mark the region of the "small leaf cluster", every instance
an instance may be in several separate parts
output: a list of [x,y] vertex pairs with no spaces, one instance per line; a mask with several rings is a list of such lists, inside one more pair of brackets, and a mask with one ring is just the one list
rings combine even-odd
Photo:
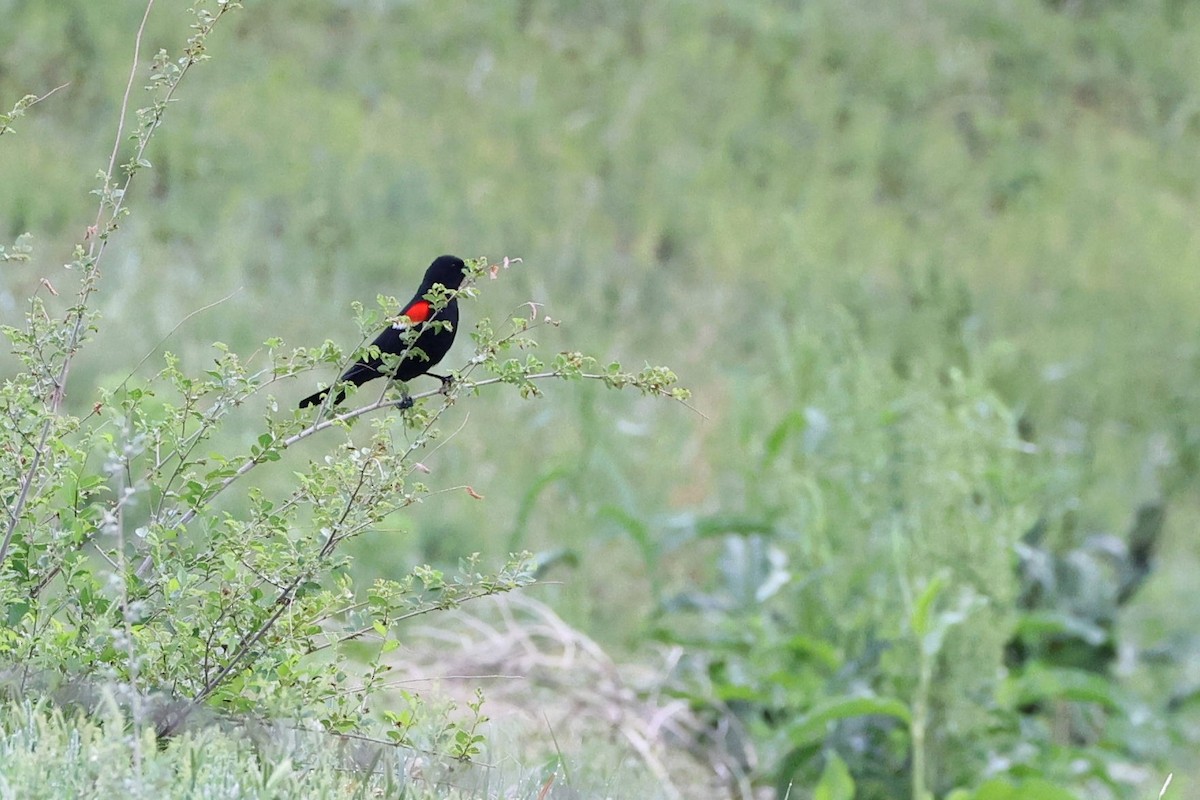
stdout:
[[[534,350],[538,345],[528,332],[539,325],[558,325],[558,320],[544,318],[539,321],[513,315],[509,320],[512,332],[498,337],[490,319],[483,319],[477,324],[472,336],[477,345],[477,352],[463,376],[467,390],[472,390],[485,385],[498,382],[516,386],[522,398],[537,398],[545,393],[539,383],[551,378],[569,381],[595,380],[612,389],[634,388],[646,395],[659,396],[685,403],[690,397],[690,391],[678,385],[678,376],[666,366],[647,366],[636,372],[625,370],[619,362],[613,361],[603,365],[598,358],[575,351],[559,352],[548,364],[532,352],[522,359],[508,354],[514,350]],[[492,377],[473,381],[468,376],[477,366]]]
[[12,245],[7,247],[0,245],[0,263],[9,262],[25,262],[29,261],[33,251],[32,245],[30,243],[32,236],[28,233],[19,235]]

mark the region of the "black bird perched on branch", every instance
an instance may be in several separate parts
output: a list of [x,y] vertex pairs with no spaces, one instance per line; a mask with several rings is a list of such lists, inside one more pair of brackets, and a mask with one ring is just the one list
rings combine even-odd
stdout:
[[[464,280],[465,264],[461,258],[444,254],[432,262],[413,298],[403,308],[400,314],[408,318],[409,324],[398,323],[387,328],[372,342],[372,348],[378,348],[378,354],[373,351],[353,365],[341,377],[337,383],[350,383],[357,386],[380,377],[388,377],[401,382],[407,382],[420,375],[429,374],[447,383],[449,378],[428,372],[443,359],[453,344],[459,320],[457,298],[451,297],[444,308],[436,309],[425,297],[437,283],[449,290],[457,290]],[[304,408],[322,403],[330,389],[322,389],[300,401],[299,408]],[[415,326],[424,326],[415,339],[404,335]],[[345,399],[345,389],[340,389],[332,404],[337,405]],[[384,364],[388,356],[400,359],[393,364]],[[425,324],[435,322],[446,323],[442,325]]]

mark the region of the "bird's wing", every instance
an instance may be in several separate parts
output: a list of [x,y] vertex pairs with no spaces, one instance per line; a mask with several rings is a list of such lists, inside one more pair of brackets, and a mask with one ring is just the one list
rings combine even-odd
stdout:
[[[422,299],[418,299],[409,304],[401,313],[401,316],[407,317],[410,322],[415,324],[426,322],[432,314],[433,310],[431,304],[426,300]],[[410,326],[402,322],[397,322],[392,325],[393,329],[402,330]]]

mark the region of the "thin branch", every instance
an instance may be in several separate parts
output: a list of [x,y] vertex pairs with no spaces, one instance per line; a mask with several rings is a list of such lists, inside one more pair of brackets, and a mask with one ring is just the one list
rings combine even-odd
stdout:
[[37,104],[47,99],[59,91],[69,86],[71,82],[67,82],[58,86],[32,101],[28,104],[27,108]]
[[[116,165],[116,161],[123,138],[124,126],[127,115],[130,97],[140,62],[140,49],[146,24],[155,0],[148,0],[147,5],[137,31],[135,38],[133,60],[120,108],[120,112],[114,144],[105,177],[107,186],[111,181]],[[98,209],[95,226],[98,231],[103,217],[104,203],[102,199]],[[93,242],[90,250],[94,250],[97,243]]]
[[[431,677],[400,679],[385,681],[374,684],[375,688],[387,689],[412,684],[437,682],[455,680],[469,680],[473,681],[488,680],[504,680],[525,681],[529,680],[529,676],[516,674],[499,674],[457,674],[439,675]],[[333,693],[336,696],[352,695],[371,690],[369,686],[363,685],[339,690]]]
[[192,311],[186,315],[147,352],[121,383],[116,387],[119,389],[125,386],[137,372],[162,346],[167,340],[192,318],[197,315],[213,308],[229,300],[243,290],[240,286],[228,295]]
[[[415,747],[409,744],[352,733],[345,733],[332,731],[318,730],[315,735],[375,744],[386,748],[407,750],[430,755],[444,755],[435,751]],[[465,758],[457,759],[461,763],[488,769],[494,769],[497,765]],[[313,733],[312,729],[295,727],[290,730],[306,733]]]
[[29,468],[23,477],[19,493],[16,501],[10,511],[10,516],[3,539],[0,543],[0,565],[4,564],[17,526],[27,501],[29,490],[35,475],[40,466],[41,457],[44,452],[51,428],[51,422],[48,418],[44,424]]
[[70,85],[69,82],[61,85],[49,91],[40,97],[29,95],[23,98],[17,103],[9,114],[5,115],[0,114],[0,119],[5,120],[0,123],[0,136],[10,132],[14,129],[8,123],[20,116],[30,108],[45,100],[54,94]]
[[212,693],[250,651],[253,647],[274,625],[283,614],[290,604],[292,594],[308,576],[308,572],[297,576],[276,601],[277,607],[272,615],[251,635],[244,637],[233,657],[201,690],[193,699],[190,705],[197,706]]
[[[502,589],[486,588],[469,592],[451,601],[433,602],[398,615],[390,619],[390,625],[395,625],[402,622],[437,611],[457,607],[465,603],[502,593],[508,590]],[[332,647],[357,639],[375,631],[374,626],[362,628],[310,648],[305,651],[305,655],[311,655]]]

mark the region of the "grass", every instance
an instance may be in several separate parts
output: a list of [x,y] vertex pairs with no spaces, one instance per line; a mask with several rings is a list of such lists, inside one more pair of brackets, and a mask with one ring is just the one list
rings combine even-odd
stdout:
[[[478,686],[486,687],[488,750],[467,762],[429,752],[327,733],[303,723],[260,723],[199,717],[179,735],[156,741],[151,724],[139,737],[130,723],[130,707],[116,702],[117,693],[105,688],[5,706],[0,711],[0,786],[5,797],[40,798],[121,796],[167,798],[337,798],[382,797],[478,799],[599,797],[622,798],[716,797],[738,762],[715,743],[687,754],[678,747],[684,741],[703,741],[703,725],[680,700],[659,694],[661,678],[646,669],[618,668],[595,642],[566,624],[546,606],[529,598],[514,598],[413,631],[404,649],[393,657],[394,674],[428,676],[397,680],[391,698],[381,698],[380,705],[404,708],[414,696],[447,714],[471,701]],[[160,700],[143,698],[140,714],[152,721]],[[427,733],[410,731],[413,742],[422,742]]]

